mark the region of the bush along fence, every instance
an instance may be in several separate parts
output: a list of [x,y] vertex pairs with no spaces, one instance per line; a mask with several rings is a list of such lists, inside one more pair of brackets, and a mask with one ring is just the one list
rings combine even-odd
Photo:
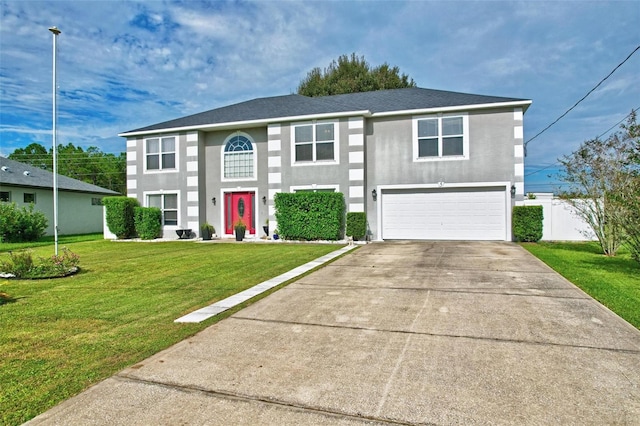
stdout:
[[296,193],[277,193],[274,200],[275,204],[279,235],[284,239],[312,241],[317,240],[340,240],[344,234],[345,206],[344,195],[340,193],[316,192],[298,192]]
[[543,206],[515,206],[513,209],[513,230],[514,238],[519,242],[537,242],[542,238],[543,232]]
[[0,205],[0,242],[5,242],[10,243],[35,241],[44,235],[48,224],[45,214],[39,211],[35,211],[33,203],[23,207],[18,207],[14,202],[10,203],[2,202]]

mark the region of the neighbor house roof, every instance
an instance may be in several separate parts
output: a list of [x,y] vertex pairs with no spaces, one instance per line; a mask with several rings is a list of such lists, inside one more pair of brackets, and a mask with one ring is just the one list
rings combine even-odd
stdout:
[[438,110],[455,110],[464,107],[484,108],[511,105],[519,105],[525,110],[531,104],[531,100],[513,98],[479,95],[420,88],[408,88],[316,97],[310,97],[294,94],[283,96],[260,98],[203,112],[121,133],[120,136],[131,136],[149,134],[159,131],[200,130],[210,130],[254,123],[258,125],[276,121],[299,120],[315,118],[358,115],[373,116],[426,112]]
[[[30,165],[9,159],[4,157],[0,157],[0,186],[15,186],[53,189],[53,173]],[[109,195],[117,195],[117,192],[58,174],[57,184],[58,190],[100,194]]]

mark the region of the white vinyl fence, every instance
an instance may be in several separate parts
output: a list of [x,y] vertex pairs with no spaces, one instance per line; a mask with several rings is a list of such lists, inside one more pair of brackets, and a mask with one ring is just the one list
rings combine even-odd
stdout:
[[542,240],[547,241],[585,241],[596,240],[595,236],[593,232],[583,219],[576,214],[573,207],[565,201],[554,197],[552,193],[535,193],[536,199],[525,199],[523,204],[528,206],[539,205],[543,206],[543,235]]

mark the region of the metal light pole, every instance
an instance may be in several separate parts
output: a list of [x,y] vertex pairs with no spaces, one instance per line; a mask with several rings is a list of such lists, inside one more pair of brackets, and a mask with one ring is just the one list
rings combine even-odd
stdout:
[[57,108],[56,101],[57,95],[56,60],[56,50],[57,36],[62,32],[55,26],[48,29],[53,35],[53,114],[53,128],[52,132],[53,134],[53,197],[54,219],[54,232],[55,254],[57,257],[58,253],[58,198],[57,175]]

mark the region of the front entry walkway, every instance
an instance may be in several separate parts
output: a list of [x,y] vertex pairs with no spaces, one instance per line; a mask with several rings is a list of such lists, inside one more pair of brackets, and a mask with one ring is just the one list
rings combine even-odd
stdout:
[[310,425],[409,424],[637,424],[640,417],[640,332],[576,288],[520,247],[512,243],[465,242],[410,242],[369,244],[286,287],[192,337],[129,368],[34,419],[31,424],[91,425],[204,424],[305,424]]

